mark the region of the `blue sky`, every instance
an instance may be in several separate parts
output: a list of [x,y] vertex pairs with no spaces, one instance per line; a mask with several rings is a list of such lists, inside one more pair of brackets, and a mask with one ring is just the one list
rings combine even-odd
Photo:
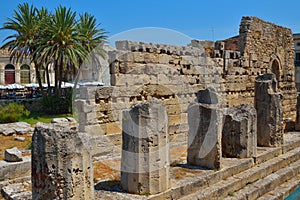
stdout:
[[[10,0],[2,3],[0,10],[0,26],[2,26],[7,17],[11,17],[18,4],[23,2],[27,2],[38,7],[44,6],[50,9],[55,9],[60,4],[71,8],[78,13],[86,12],[95,15],[102,28],[109,32],[108,36],[115,39],[135,39],[153,42],[157,42],[153,37],[160,37],[161,43],[172,43],[182,45],[189,39],[214,40],[224,39],[238,34],[239,25],[242,16],[256,16],[268,21],[291,28],[294,33],[300,33],[300,16],[299,12],[300,4],[300,0],[253,0],[249,1],[233,0],[222,1],[218,0],[213,1],[209,0],[188,0],[184,1],[176,0],[84,0],[29,0],[25,1],[19,0]],[[0,31],[0,45],[5,37],[12,32]],[[158,27],[159,29],[148,28],[142,29],[145,27]]]

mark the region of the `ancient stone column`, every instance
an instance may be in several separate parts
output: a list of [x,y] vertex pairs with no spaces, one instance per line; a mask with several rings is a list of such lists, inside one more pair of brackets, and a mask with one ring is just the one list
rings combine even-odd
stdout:
[[32,143],[32,199],[46,200],[51,199],[78,200],[85,200],[94,199],[93,169],[92,166],[91,157],[88,150],[87,150],[78,134],[77,127],[74,123],[48,124],[38,123],[35,128]]
[[277,90],[277,82],[274,74],[264,74],[256,77],[255,84],[255,97],[254,101],[255,107],[257,111],[257,144],[260,146],[266,146],[273,147],[280,146],[283,142],[283,117],[282,104],[283,96]]
[[79,95],[78,99],[75,100],[74,109],[76,109],[75,112],[78,112],[79,130],[81,132],[87,132],[89,135],[91,131],[92,132],[90,127],[94,128],[93,127],[93,125],[97,123],[97,120],[95,108],[95,99],[97,86],[95,85],[85,85],[79,87]]
[[200,90],[197,95],[198,103],[193,103],[189,106],[188,111],[188,123],[189,127],[188,138],[188,151],[187,162],[188,164],[213,169],[220,169],[222,156],[221,147],[222,125],[222,110],[219,108],[217,95],[213,89],[209,88],[205,90]]
[[162,192],[168,189],[170,185],[169,182],[169,150],[167,125],[168,121],[166,110],[163,104],[157,98],[153,98],[146,103],[138,104],[123,112],[122,129],[122,148],[121,171],[121,184],[123,188],[130,193],[141,194],[154,194]]
[[256,156],[257,138],[257,119],[256,112],[255,108],[249,105],[242,104],[242,105],[237,106],[226,109],[224,113],[224,123],[222,133],[222,154],[224,157],[245,158],[250,158]]

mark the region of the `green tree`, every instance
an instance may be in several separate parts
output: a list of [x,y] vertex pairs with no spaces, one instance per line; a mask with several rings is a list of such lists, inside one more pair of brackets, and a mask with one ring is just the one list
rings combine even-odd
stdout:
[[3,40],[8,42],[3,44],[2,49],[7,49],[10,53],[10,59],[15,62],[22,62],[24,58],[30,59],[30,61],[34,63],[38,82],[40,87],[42,87],[39,70],[39,65],[36,61],[32,59],[37,47],[36,39],[40,37],[39,32],[39,24],[36,16],[37,12],[37,9],[31,5],[30,7],[27,2],[23,4],[19,4],[17,10],[14,10],[14,14],[12,18],[8,18],[1,29],[4,30],[12,30],[14,33]]
[[35,65],[36,73],[40,88],[42,85],[39,70],[42,66],[45,66],[48,88],[50,87],[49,72],[49,68],[50,64],[54,66],[55,76],[55,88],[59,97],[61,93],[61,86],[65,72],[69,73],[77,71],[85,59],[90,56],[96,59],[96,55],[105,56],[104,50],[99,46],[105,42],[106,37],[104,29],[99,29],[95,17],[86,13],[79,15],[79,20],[75,12],[68,8],[61,6],[55,9],[54,13],[49,12],[46,8],[38,9],[25,3],[18,5],[18,10],[15,10],[13,18],[8,18],[1,29],[12,30],[16,32],[5,39],[6,43],[1,47],[9,49],[11,57],[20,61],[28,57]]

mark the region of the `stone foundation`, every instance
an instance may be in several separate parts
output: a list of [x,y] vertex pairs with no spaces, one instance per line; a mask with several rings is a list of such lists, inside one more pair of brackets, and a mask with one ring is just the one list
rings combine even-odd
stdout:
[[213,169],[220,169],[221,167],[222,152],[221,147],[221,141],[223,121],[223,115],[222,111],[219,107],[218,100],[214,90],[210,88],[205,90],[200,90],[197,95],[199,103],[193,103],[189,106],[188,111],[188,123],[189,127],[188,138],[188,149],[187,162],[188,164]]
[[65,199],[72,200],[83,199],[94,199],[94,193],[93,170],[90,154],[82,142],[81,138],[79,137],[77,127],[72,124],[67,123],[65,124],[48,124],[38,123],[35,129],[32,142],[32,199]]
[[264,74],[256,78],[255,85],[255,107],[257,111],[257,141],[258,145],[263,146],[281,146],[283,142],[283,115],[282,104],[283,96],[278,91],[277,86],[277,82],[274,74]]
[[169,167],[170,163],[169,154],[169,144],[167,126],[167,115],[165,107],[159,100],[155,98],[143,104],[137,104],[130,109],[123,112],[122,154],[121,165],[121,184],[123,188],[130,193],[141,194],[154,194],[162,192],[168,189],[170,185],[169,182]]
[[251,105],[243,105],[232,107],[225,110],[224,117],[224,123],[222,133],[222,155],[226,157],[241,158],[250,158],[256,156],[257,138],[257,120],[256,111]]

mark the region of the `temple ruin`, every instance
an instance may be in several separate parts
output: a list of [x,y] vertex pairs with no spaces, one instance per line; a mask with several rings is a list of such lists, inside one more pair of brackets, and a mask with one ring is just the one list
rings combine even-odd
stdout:
[[[294,78],[294,51],[293,36],[290,29],[267,22],[255,17],[243,17],[240,26],[240,35],[218,42],[193,40],[185,47],[130,41],[116,41],[116,49],[109,48],[107,60],[102,61],[108,84],[102,86],[84,84],[76,92],[75,105],[79,123],[78,127],[74,123],[49,125],[41,124],[36,126],[33,138],[32,163],[32,194],[34,198],[73,199],[252,199],[274,197],[283,198],[300,185],[300,136],[297,132],[284,133],[285,124],[289,119],[298,120],[294,123],[297,130],[300,126],[300,104],[297,100]],[[93,180],[93,167],[99,162],[118,169],[119,179],[103,179],[99,181]],[[89,80],[89,66],[85,66],[80,76]]]

